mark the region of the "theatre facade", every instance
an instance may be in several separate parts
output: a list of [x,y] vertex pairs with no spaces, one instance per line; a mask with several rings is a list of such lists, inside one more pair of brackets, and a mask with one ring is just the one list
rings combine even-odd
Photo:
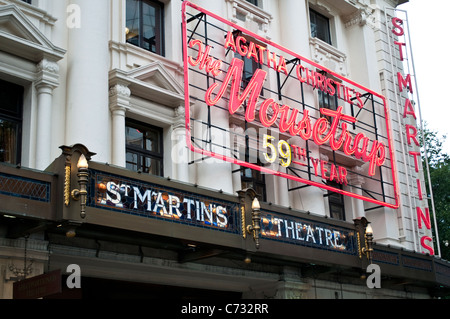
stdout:
[[406,1],[253,0],[195,1],[154,0],[38,1],[0,0],[0,270],[0,298],[72,298],[79,299],[114,298],[155,299],[160,298],[311,299],[440,298],[450,294],[450,264],[442,259],[431,190],[426,189],[420,149],[421,115],[414,75],[407,15],[399,6]]

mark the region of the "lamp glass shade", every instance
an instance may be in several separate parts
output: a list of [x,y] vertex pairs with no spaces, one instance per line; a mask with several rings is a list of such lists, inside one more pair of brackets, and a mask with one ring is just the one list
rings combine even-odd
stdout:
[[255,197],[252,203],[252,208],[253,210],[258,209],[260,209],[260,205],[258,199]]
[[373,230],[370,224],[368,224],[366,228],[366,234],[374,235],[373,234]]
[[85,156],[83,155],[85,154],[81,154],[81,155],[78,161],[77,166],[78,169],[82,168],[87,169],[88,167],[88,163]]

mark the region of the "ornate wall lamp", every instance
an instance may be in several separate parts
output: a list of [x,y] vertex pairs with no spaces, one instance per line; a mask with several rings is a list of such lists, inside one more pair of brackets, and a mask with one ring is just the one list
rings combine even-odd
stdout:
[[[373,252],[373,230],[370,224],[365,217],[361,217],[363,218],[353,220],[355,221],[357,239],[359,256],[361,260],[363,254],[366,257],[370,264],[372,264]],[[362,244],[361,242],[361,238],[365,238]]]
[[370,224],[368,224],[365,231],[365,247],[362,248],[362,254],[364,254],[367,258],[368,259],[370,264],[372,264],[373,250],[373,232],[372,228]]
[[[257,198],[257,193],[251,188],[238,191],[241,203],[241,215],[243,238],[247,238],[247,234],[253,235],[253,240],[254,238],[256,248],[259,249],[260,245],[259,238],[260,240],[261,229],[260,225],[261,221],[260,204]],[[252,221],[250,225],[247,225],[246,220],[251,220]]]
[[[80,202],[80,216],[83,220],[86,216],[87,193],[87,187],[89,179],[88,161],[96,154],[91,152],[82,144],[77,144],[72,146],[61,146],[62,153],[65,159],[64,166],[65,173],[64,186],[64,202],[66,207],[70,207],[70,201],[72,200]],[[76,162],[76,168],[79,188],[71,190],[73,186],[72,181],[72,168]]]
[[261,228],[260,225],[261,220],[260,209],[260,205],[258,200],[256,197],[253,199],[252,206],[252,225],[248,225],[246,229],[249,234],[253,233],[253,237],[255,241],[256,248],[259,249],[259,237]]
[[83,220],[86,216],[86,209],[87,191],[87,187],[89,175],[88,170],[88,163],[86,157],[82,153],[77,164],[78,172],[77,177],[78,175],[78,181],[80,188],[72,190],[71,195],[72,199],[76,201],[80,201],[81,210],[80,211],[80,215]]

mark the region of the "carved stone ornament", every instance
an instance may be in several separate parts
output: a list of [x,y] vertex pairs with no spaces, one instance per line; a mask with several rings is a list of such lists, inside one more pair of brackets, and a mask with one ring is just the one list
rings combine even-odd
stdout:
[[127,97],[127,98],[131,96],[131,91],[127,86],[119,84],[117,84],[115,85],[110,87],[109,92],[109,96],[111,97],[116,96]]

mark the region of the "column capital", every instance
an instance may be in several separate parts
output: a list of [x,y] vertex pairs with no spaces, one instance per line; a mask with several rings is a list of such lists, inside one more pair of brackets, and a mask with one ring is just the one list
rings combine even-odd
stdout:
[[[361,166],[354,166],[352,169],[352,171],[356,172],[358,174],[352,174],[348,176],[348,180],[350,184],[355,185],[360,185],[360,186],[364,184],[366,180],[364,176],[361,174],[363,174],[364,170]],[[361,175],[359,175],[360,173]]]
[[173,124],[173,129],[177,129],[180,128],[184,129],[185,127],[185,107],[183,106],[178,106],[178,107],[174,109],[174,114],[175,116]]
[[109,105],[111,112],[125,112],[129,109],[130,105],[131,90],[126,85],[120,84],[114,84],[116,85],[112,85],[109,89]]
[[35,85],[38,90],[39,91],[43,89],[50,89],[52,90],[59,86],[59,65],[54,61],[49,60],[45,58],[39,62],[36,66],[37,78]]

